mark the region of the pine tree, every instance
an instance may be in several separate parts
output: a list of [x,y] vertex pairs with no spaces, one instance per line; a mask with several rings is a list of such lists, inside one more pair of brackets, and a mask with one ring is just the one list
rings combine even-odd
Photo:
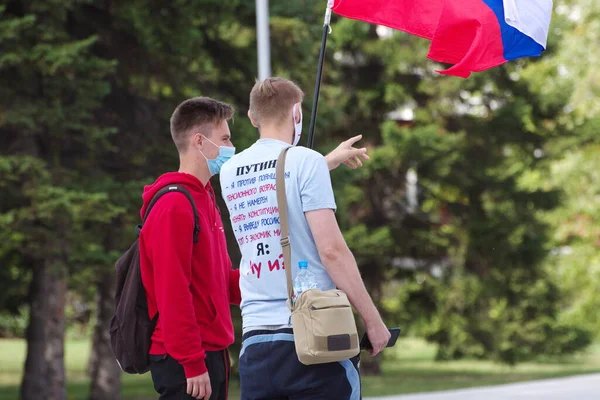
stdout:
[[2,232],[8,235],[10,251],[17,254],[22,267],[31,270],[29,297],[30,319],[27,330],[28,350],[21,392],[21,399],[66,399],[64,361],[65,307],[69,260],[81,230],[87,221],[101,220],[112,214],[105,196],[81,190],[81,182],[87,179],[89,155],[110,134],[110,129],[93,124],[93,111],[108,92],[110,86],[101,79],[114,67],[112,62],[93,56],[90,49],[98,39],[94,36],[81,37],[69,31],[71,13],[77,2],[62,7],[59,2],[34,1],[30,2],[12,2],[1,8],[0,40],[3,50],[0,60],[0,99],[2,110],[1,134],[3,141],[1,160],[3,182],[10,186],[2,207]]

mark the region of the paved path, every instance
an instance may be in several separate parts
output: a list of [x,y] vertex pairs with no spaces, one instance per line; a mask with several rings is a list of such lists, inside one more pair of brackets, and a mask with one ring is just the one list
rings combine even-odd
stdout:
[[487,387],[408,395],[370,398],[364,400],[514,400],[571,400],[600,400],[600,374],[590,374],[564,378],[551,379]]

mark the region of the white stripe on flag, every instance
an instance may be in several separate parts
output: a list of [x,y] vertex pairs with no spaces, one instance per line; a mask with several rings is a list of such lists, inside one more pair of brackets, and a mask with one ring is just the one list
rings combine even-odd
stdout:
[[524,34],[530,37],[545,48],[546,47],[553,6],[553,0],[503,0],[505,16],[505,20],[507,24],[515,28]]

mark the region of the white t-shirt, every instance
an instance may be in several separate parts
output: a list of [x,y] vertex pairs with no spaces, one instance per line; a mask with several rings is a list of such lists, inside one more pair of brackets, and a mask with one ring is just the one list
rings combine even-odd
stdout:
[[[240,267],[240,286],[242,298],[241,306],[244,332],[257,327],[288,325],[291,317],[286,304],[287,296],[286,278],[283,262],[278,206],[276,192],[276,163],[280,153],[289,144],[273,139],[261,139],[249,148],[233,157],[221,167],[220,176],[223,197],[229,210],[232,225],[242,256]],[[286,159],[286,190],[292,259],[292,277],[296,276],[299,261],[307,261],[309,270],[314,273],[320,290],[328,290],[336,288],[322,263],[304,213],[321,209],[336,209],[329,170],[325,158],[320,154],[305,147],[294,147],[288,151]]]

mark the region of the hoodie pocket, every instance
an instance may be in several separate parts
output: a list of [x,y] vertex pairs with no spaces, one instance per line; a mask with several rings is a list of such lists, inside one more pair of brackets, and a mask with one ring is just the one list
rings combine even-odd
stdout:
[[199,320],[205,325],[211,325],[217,318],[217,313],[215,305],[210,295],[200,297],[200,301],[202,304],[202,309],[198,311],[200,311]]

